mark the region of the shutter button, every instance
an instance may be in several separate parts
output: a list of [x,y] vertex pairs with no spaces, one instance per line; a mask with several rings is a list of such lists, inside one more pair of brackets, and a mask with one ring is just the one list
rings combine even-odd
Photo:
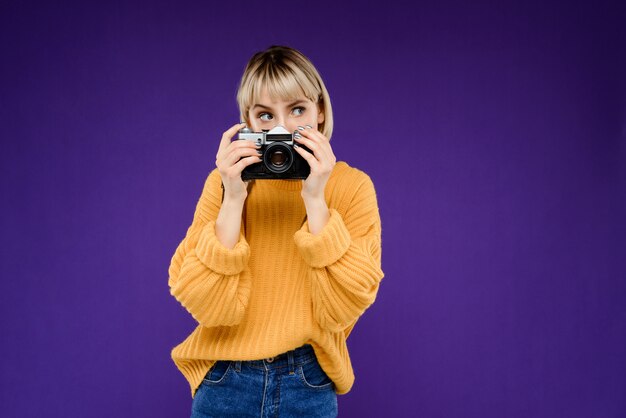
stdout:
[[270,363],[274,361],[274,357],[269,357],[271,358],[267,358],[266,361]]

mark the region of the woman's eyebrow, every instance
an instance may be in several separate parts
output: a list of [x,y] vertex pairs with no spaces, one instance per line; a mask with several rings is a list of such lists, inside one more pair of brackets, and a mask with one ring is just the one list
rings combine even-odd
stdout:
[[[294,105],[302,103],[306,103],[306,100],[299,99],[287,105],[286,106],[286,107],[290,107]],[[268,106],[261,104],[255,104],[251,109],[251,110],[256,108],[257,107],[261,107],[267,109],[272,110],[272,108]]]

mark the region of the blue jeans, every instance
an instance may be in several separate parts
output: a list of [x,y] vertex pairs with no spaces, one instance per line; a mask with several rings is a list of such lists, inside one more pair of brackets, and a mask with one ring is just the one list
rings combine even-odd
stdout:
[[209,417],[336,417],[338,413],[337,397],[333,381],[328,377],[319,364],[311,345],[307,344],[287,352],[276,357],[259,360],[247,361],[219,360],[210,368],[196,392],[192,404],[192,418]]

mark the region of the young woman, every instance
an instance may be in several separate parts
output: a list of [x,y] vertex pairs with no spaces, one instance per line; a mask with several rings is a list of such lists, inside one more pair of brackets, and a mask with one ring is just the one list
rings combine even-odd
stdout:
[[[358,319],[374,301],[383,275],[381,268],[381,225],[374,186],[366,173],[336,160],[330,142],[333,126],[332,106],[326,87],[312,63],[297,50],[283,46],[273,46],[254,55],[246,66],[237,95],[242,123],[234,125],[224,132],[216,157],[216,166],[207,177],[191,225],[172,258],[169,273],[170,292],[198,322],[196,329],[171,352],[172,359],[190,384],[192,399],[192,417],[227,416],[333,417],[337,415],[337,395],[350,391],[355,379],[346,343],[348,337]],[[240,129],[246,126],[256,133],[278,125],[298,134],[297,142],[312,152],[294,145],[295,150],[309,163],[310,173],[305,180],[241,180],[241,173],[246,167],[261,161],[259,147],[250,140],[233,140]]]

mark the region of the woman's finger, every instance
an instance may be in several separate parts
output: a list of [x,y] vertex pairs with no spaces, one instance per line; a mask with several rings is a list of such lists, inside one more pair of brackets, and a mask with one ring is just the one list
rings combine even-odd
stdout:
[[306,132],[302,131],[300,136],[296,135],[294,138],[297,142],[307,147],[313,154],[319,161],[324,157],[324,153],[322,149],[321,145],[318,140],[311,138],[309,133],[304,133]]
[[242,171],[248,166],[252,164],[260,162],[261,160],[260,156],[256,155],[252,156],[250,156],[242,158],[242,159],[232,166],[232,169],[235,170],[234,172],[241,174]]
[[217,161],[223,154],[231,143],[232,137],[236,134],[239,129],[243,128],[247,124],[243,123],[239,123],[234,125],[223,133],[218,150],[216,157]]
[[253,141],[245,140],[237,140],[232,142],[222,156],[222,160],[230,165],[234,165],[243,155],[253,155],[258,150],[260,150],[260,145],[258,148]]
[[305,150],[300,146],[293,147],[307,162],[311,168],[311,171],[315,171],[319,170],[320,163],[319,162],[315,157],[314,155]]
[[226,167],[231,167],[235,165],[243,158],[254,156],[260,157],[257,148],[253,145],[251,146],[247,146],[235,147],[219,162]]
[[331,161],[335,158],[329,143],[321,133],[317,132],[317,133],[310,129],[299,130],[301,134],[300,139],[296,136],[295,140],[309,148],[320,162]]
[[317,138],[321,148],[326,154],[328,158],[327,161],[333,164],[337,161],[329,141],[321,132],[313,129],[308,129],[307,131],[312,134],[312,137]]

